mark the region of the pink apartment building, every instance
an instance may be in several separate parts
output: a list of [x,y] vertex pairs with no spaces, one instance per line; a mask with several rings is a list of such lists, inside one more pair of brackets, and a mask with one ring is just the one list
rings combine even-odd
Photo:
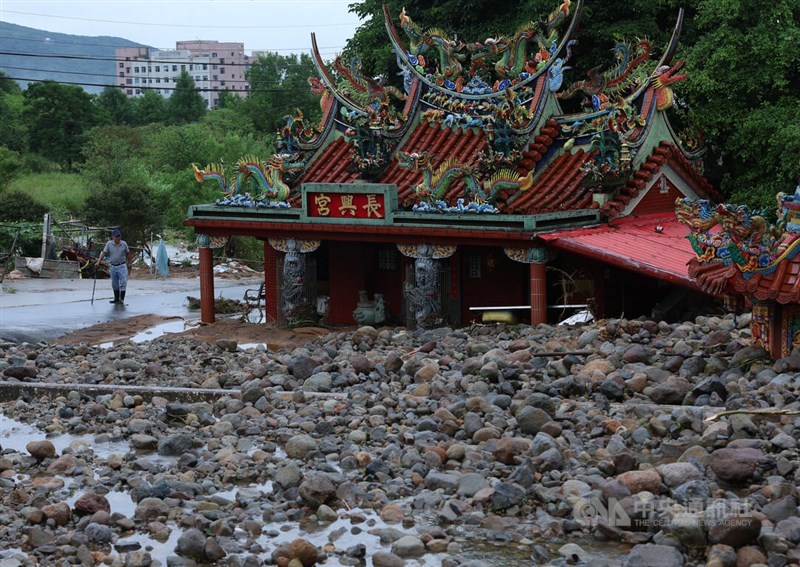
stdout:
[[221,91],[229,91],[240,96],[246,96],[248,89],[246,71],[251,58],[244,54],[244,43],[222,42],[207,40],[176,41],[176,50],[161,50],[144,47],[120,48],[116,49],[117,71],[117,83],[126,95],[133,97],[140,96],[146,89],[153,89],[166,98],[174,92],[177,80],[183,71],[188,72],[210,109],[215,107]]

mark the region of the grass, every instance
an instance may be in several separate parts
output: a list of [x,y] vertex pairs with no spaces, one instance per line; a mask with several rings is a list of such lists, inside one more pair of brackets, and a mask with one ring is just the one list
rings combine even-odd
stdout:
[[14,179],[10,182],[6,190],[15,190],[29,195],[49,208],[51,213],[59,217],[73,216],[82,208],[88,194],[88,189],[84,179],[80,174],[62,173],[43,173],[25,175]]

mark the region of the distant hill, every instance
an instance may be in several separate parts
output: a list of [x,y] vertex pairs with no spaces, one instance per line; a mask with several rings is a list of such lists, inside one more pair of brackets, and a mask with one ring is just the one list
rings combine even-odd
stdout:
[[123,38],[104,36],[82,36],[65,34],[35,29],[0,21],[0,71],[13,78],[24,88],[29,81],[50,80],[82,86],[89,93],[100,93],[106,85],[115,85],[116,67],[114,59],[116,47],[147,47]]

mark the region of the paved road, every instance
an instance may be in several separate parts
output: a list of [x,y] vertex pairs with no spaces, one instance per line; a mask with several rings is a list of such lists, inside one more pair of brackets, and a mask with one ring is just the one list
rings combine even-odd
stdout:
[[[189,310],[187,296],[200,297],[199,278],[175,278],[163,279],[148,277],[144,279],[130,279],[125,305],[116,305],[108,303],[113,296],[109,279],[98,280],[92,301],[93,280],[44,279],[32,278],[16,280],[5,280],[0,286],[0,341],[11,342],[30,342],[49,341],[69,332],[107,322],[148,314],[183,317],[187,321],[199,321],[199,310]],[[263,277],[259,275],[240,279],[229,279],[215,278],[215,295],[231,299],[241,300],[246,289],[258,287]]]

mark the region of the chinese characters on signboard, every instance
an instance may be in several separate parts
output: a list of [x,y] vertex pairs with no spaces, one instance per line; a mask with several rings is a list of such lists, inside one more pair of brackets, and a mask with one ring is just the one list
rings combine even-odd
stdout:
[[312,217],[374,219],[382,219],[386,217],[384,194],[378,194],[319,192],[308,192],[307,197],[308,216]]

